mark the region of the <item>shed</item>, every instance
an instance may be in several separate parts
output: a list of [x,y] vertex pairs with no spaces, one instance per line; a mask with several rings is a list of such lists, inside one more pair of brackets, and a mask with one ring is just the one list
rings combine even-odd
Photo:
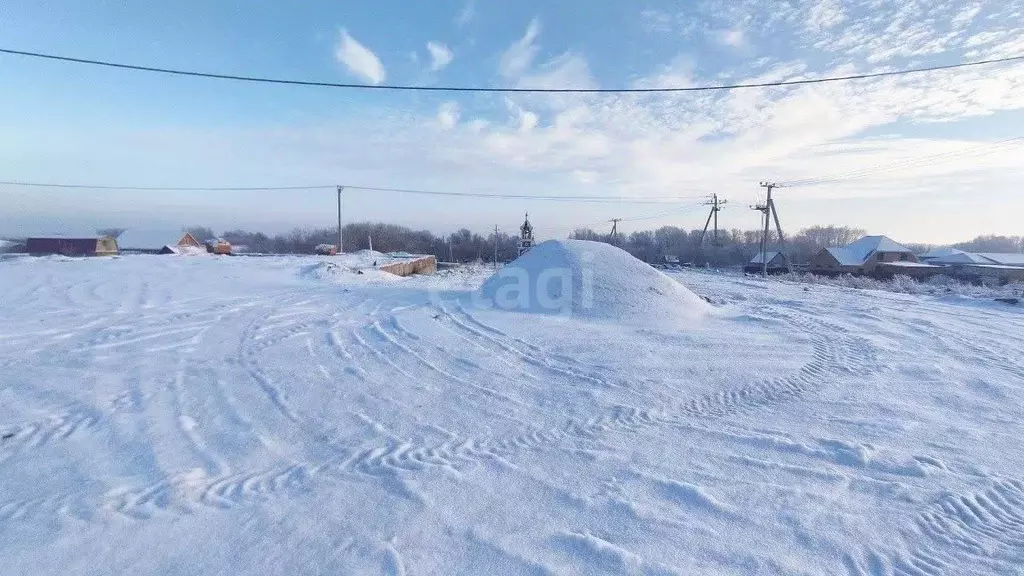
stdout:
[[[770,251],[765,254],[767,261],[767,272],[770,274],[778,274],[787,273],[789,270],[785,256],[779,251]],[[762,255],[759,251],[744,268],[744,271],[748,273],[759,274],[764,270]]]
[[42,237],[28,238],[26,242],[26,251],[33,255],[95,256],[118,255],[118,245],[116,240],[111,236],[89,237],[64,237],[54,236],[52,237]]

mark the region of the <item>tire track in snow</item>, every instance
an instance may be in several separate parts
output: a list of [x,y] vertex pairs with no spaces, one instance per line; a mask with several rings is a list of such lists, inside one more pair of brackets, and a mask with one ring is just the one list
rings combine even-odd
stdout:
[[[394,441],[386,445],[337,451],[337,458],[323,464],[295,463],[265,470],[211,476],[200,470],[177,475],[141,489],[120,491],[107,497],[105,507],[130,517],[145,519],[160,511],[181,512],[198,505],[225,508],[281,495],[307,487],[316,474],[327,471],[344,476],[350,474],[377,476],[416,472],[431,467],[458,471],[486,460],[508,460],[523,451],[543,449],[571,439],[594,438],[608,431],[639,431],[664,426],[685,425],[696,418],[717,418],[798,398],[822,386],[828,378],[850,371],[873,370],[871,348],[863,341],[849,336],[842,328],[809,319],[786,316],[784,320],[812,335],[812,360],[792,377],[754,383],[727,391],[706,395],[664,410],[617,406],[587,421],[570,421],[552,428],[534,428],[506,438],[455,437],[433,444]],[[316,321],[276,325],[274,332],[261,339],[251,338],[268,316],[255,318],[244,330],[238,352],[245,368],[277,410],[302,432],[309,436],[308,426],[290,406],[260,367],[260,353],[285,340],[309,332]],[[565,359],[543,356],[539,348],[476,325],[467,318],[444,311],[467,337],[509,356],[525,359],[526,363],[568,379],[575,378],[603,385],[604,381]],[[394,347],[406,360],[428,368],[432,365],[441,377],[452,379],[450,371],[435,364],[415,349],[425,339],[406,330],[396,318],[389,324],[377,320],[362,328],[380,344]],[[369,354],[414,380],[418,380],[353,329],[349,336]],[[362,369],[342,344],[335,330],[324,335],[343,359]],[[325,443],[324,437],[313,435],[313,439]]]
[[[581,381],[604,388],[614,387],[614,385],[589,373],[589,367],[582,366],[572,359],[567,359],[570,366],[561,366],[548,360],[552,358],[565,358],[545,353],[533,344],[515,344],[521,342],[496,329],[488,327],[475,319],[459,305],[459,313],[453,313],[440,303],[437,308],[442,316],[447,319],[454,325],[476,338],[498,349],[499,353],[510,355],[518,362],[527,364],[552,373],[573,383]],[[522,350],[527,347],[530,351]]]
[[401,343],[384,329],[379,321],[374,321],[371,326],[371,332],[383,343],[396,348],[403,354],[414,359],[418,364],[446,379],[471,387],[490,397],[521,406],[525,406],[522,402],[491,388],[479,383],[461,378],[451,373],[431,362],[409,347]]
[[[865,375],[878,370],[871,344],[863,339],[851,336],[845,328],[824,321],[777,312],[782,319],[802,332],[810,334],[812,339],[812,359],[792,376],[750,383],[739,387],[697,397],[679,405],[666,407],[665,411],[684,417],[721,417],[798,398],[821,387],[828,378],[851,374]],[[439,309],[456,326],[533,365],[549,369],[564,377],[579,378],[609,386],[605,380],[592,375],[580,375],[587,368],[568,358],[564,360],[575,365],[568,367],[557,367],[537,356],[518,347],[522,345],[541,354],[541,348],[503,335],[501,331],[473,319],[471,313],[460,307],[460,312],[467,320],[459,319],[443,306]],[[611,415],[611,420],[627,427],[643,426],[653,420],[664,420],[665,416],[653,417],[657,411],[619,407]]]
[[315,467],[299,464],[291,464],[260,471],[209,476],[201,469],[179,474],[140,489],[116,490],[108,495],[100,507],[133,519],[142,520],[149,519],[160,513],[187,513],[198,507],[208,507],[226,509],[266,500],[278,495],[304,490],[308,486],[310,477],[318,471]]
[[50,417],[46,419],[14,426],[0,427],[0,451],[17,450],[25,448],[38,448],[46,445],[54,441],[65,440],[81,430],[91,429],[99,423],[100,418],[97,412],[81,410]]
[[[996,479],[986,489],[971,493],[947,496],[929,506],[914,518],[912,527],[903,532],[911,550],[886,556],[874,550],[867,550],[869,558],[889,560],[884,569],[871,572],[911,575],[961,574],[967,572],[1004,573],[1007,566],[1024,566],[1024,482],[1011,479]],[[864,574],[869,572],[850,557],[846,561],[850,572]]]
[[[487,459],[508,459],[520,450],[535,450],[573,438],[594,439],[605,433],[620,431],[634,432],[665,426],[686,426],[696,419],[720,418],[797,399],[822,387],[828,379],[847,374],[866,374],[877,370],[871,345],[865,340],[851,336],[842,327],[822,321],[784,314],[784,321],[812,336],[812,359],[792,376],[756,382],[720,392],[703,395],[684,403],[662,409],[646,409],[619,405],[586,421],[570,420],[560,427],[528,430],[522,434],[505,438],[456,438],[429,446],[398,442],[386,447],[367,447],[344,461],[342,468],[369,474],[419,470],[429,466],[439,466],[456,470],[462,465]],[[532,357],[530,364],[547,367],[551,365],[521,349],[514,343],[502,339],[498,330],[474,326],[442,308],[441,313],[453,320],[453,324],[503,350],[518,356]],[[406,332],[409,339],[415,342],[424,339],[401,328],[401,323],[391,322],[394,329]],[[564,377],[577,374],[571,369],[557,370]],[[373,330],[384,332],[383,326],[377,321]],[[533,350],[540,350],[532,345],[526,345]]]

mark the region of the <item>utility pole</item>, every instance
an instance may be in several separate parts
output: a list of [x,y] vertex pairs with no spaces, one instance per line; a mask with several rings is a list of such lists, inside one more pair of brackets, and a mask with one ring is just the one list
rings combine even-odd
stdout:
[[499,233],[497,224],[495,225],[494,238],[494,266],[497,271],[498,265],[498,251]]
[[768,239],[771,222],[774,221],[778,235],[780,250],[784,258],[788,272],[793,270],[791,264],[785,245],[785,241],[774,201],[772,197],[772,190],[776,188],[782,187],[782,185],[772,182],[761,181],[759,186],[767,190],[766,200],[764,204],[759,204],[751,208],[762,212],[764,219],[764,225],[760,248],[762,263],[762,275],[767,277],[767,249],[769,241]]
[[703,229],[698,243],[694,260],[694,265],[696,265],[699,258],[705,236],[709,225],[712,219],[714,220],[714,244],[718,246],[718,213],[721,209],[722,205],[727,204],[728,200],[719,200],[717,194],[713,194],[710,201],[705,202],[702,204],[711,206],[710,212]]
[[621,221],[621,218],[615,218],[609,221],[613,224],[612,229],[610,234],[611,242],[614,246],[617,242],[617,223]]
[[341,234],[341,191],[345,190],[345,187],[341,186],[338,189],[338,253],[340,254],[345,251],[341,243],[342,239]]

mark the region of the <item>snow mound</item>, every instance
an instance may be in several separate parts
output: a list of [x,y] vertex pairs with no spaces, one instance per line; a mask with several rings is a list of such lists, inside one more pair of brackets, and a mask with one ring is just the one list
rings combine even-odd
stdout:
[[540,244],[487,279],[476,295],[484,306],[522,312],[569,315],[591,320],[607,320],[643,324],[660,324],[686,322],[707,316],[711,310],[708,304],[681,284],[621,249],[605,243],[576,240],[551,240]]

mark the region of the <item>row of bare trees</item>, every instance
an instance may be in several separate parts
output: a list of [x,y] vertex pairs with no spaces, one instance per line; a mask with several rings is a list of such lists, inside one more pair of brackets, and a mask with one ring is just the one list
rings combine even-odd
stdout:
[[[517,256],[518,236],[504,233],[482,235],[464,228],[443,237],[426,230],[414,230],[404,226],[374,222],[349,223],[343,228],[344,250],[348,252],[369,248],[383,252],[401,251],[434,255],[441,261],[469,262],[474,260],[493,261],[496,241],[498,261],[510,261]],[[585,228],[577,229],[569,238],[613,243],[642,260],[653,263],[664,261],[666,256],[677,258],[681,262],[707,263],[718,266],[736,266],[748,262],[759,250],[761,230],[720,230],[717,240],[709,233],[698,250],[699,231],[667,226],[652,230],[638,231],[614,237]],[[318,244],[337,244],[336,228],[296,229],[284,234],[270,235],[238,229],[216,234],[210,227],[193,226],[184,228],[202,241],[220,237],[249,252],[275,254],[311,254]],[[802,230],[786,240],[794,263],[805,263],[823,247],[847,245],[865,234],[863,230],[844,226],[814,226]],[[984,235],[953,246],[971,252],[1024,252],[1024,237]],[[124,230],[110,227],[98,232],[116,237]],[[931,246],[908,244],[910,248],[921,253]],[[2,249],[17,251],[17,244],[8,243]],[[773,250],[777,242],[773,234],[769,240]]]

